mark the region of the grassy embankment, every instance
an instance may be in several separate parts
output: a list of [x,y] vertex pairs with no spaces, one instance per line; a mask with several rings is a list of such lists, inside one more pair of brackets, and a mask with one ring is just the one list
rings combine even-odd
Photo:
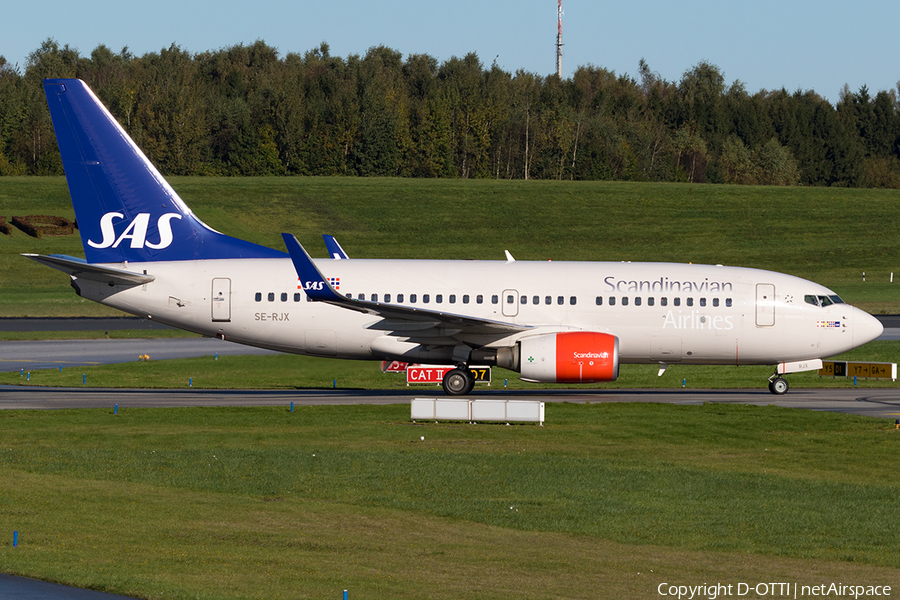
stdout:
[[[282,231],[294,232],[315,255],[323,255],[319,234],[334,233],[354,257],[500,259],[507,248],[519,259],[667,261],[733,264],[784,271],[823,283],[870,312],[900,313],[900,299],[889,279],[898,263],[900,194],[896,191],[588,182],[536,182],[321,178],[265,178],[247,179],[173,178],[173,185],[201,218],[220,231],[280,249]],[[243,385],[268,387],[327,386],[336,378],[346,387],[388,387],[402,385],[396,379],[380,375],[371,365],[289,357],[229,359],[229,369],[201,361],[173,365],[111,366],[91,368],[91,382],[177,388],[192,377],[199,386]],[[74,295],[64,275],[18,256],[23,252],[82,254],[78,235],[33,239],[16,230],[12,236],[0,236],[0,316],[94,316],[120,314]],[[64,178],[0,178],[0,203],[6,215],[51,214],[74,218]],[[687,378],[692,386],[756,387],[768,370],[674,367],[658,380],[652,367],[625,366],[621,385],[674,387]],[[875,350],[871,345],[853,357],[868,360],[895,360],[890,344]],[[0,339],[71,337],[83,334],[0,334]],[[64,386],[68,379],[49,371],[32,382]],[[110,337],[177,335],[169,332],[111,331]],[[794,376],[793,385],[817,385],[822,382],[809,376]],[[72,382],[80,382],[82,371],[67,373]],[[498,371],[494,377],[500,381],[511,376]],[[19,382],[6,374],[0,380]]]
[[[546,427],[410,424],[408,406],[238,409],[100,410],[0,413],[0,536],[19,531],[19,548],[0,543],[0,570],[149,598],[324,598],[349,588],[352,598],[648,598],[661,583],[789,581],[812,585],[836,581],[900,587],[897,431],[880,420],[769,407],[551,404]],[[318,233],[333,232],[354,257],[502,258],[505,247],[520,259],[668,260],[738,264],[784,271],[819,281],[871,311],[899,312],[889,284],[898,233],[896,192],[554,183],[297,179],[228,180],[174,179],[175,186],[203,220],[222,231],[279,248],[279,231],[292,231],[315,252]],[[365,387],[392,377],[358,370],[355,363],[281,356],[136,363],[87,369],[92,385],[184,386],[191,375],[197,386],[273,387]],[[20,252],[81,254],[75,238],[31,240],[18,232],[0,241],[0,315],[100,315],[107,310],[74,297],[61,274],[14,256]],[[8,214],[72,214],[62,179],[0,179],[0,204]],[[689,385],[730,372],[759,384],[754,368],[672,368],[663,379],[689,378]],[[33,373],[33,383],[79,386],[82,371]],[[623,386],[648,385],[656,376],[653,368],[624,366]],[[893,345],[879,342],[856,351],[856,358],[891,360]]]
[[[900,191],[592,182],[550,182],[319,178],[175,178],[171,182],[198,216],[219,231],[283,250],[280,232],[294,232],[315,257],[325,255],[320,234],[333,233],[353,257],[477,259],[503,259],[506,248],[519,260],[668,261],[739,265],[791,273],[827,285],[855,304],[873,313],[900,313],[900,297],[889,282],[892,271],[900,277]],[[83,255],[78,235],[33,239],[15,229],[12,236],[0,236],[0,316],[91,316],[117,313],[73,295],[63,274],[17,256],[24,252]],[[0,203],[4,216],[45,213],[74,218],[64,178],[0,178]]]
[[337,598],[347,588],[351,598],[650,598],[660,583],[687,584],[779,581],[811,585],[833,582],[895,586],[900,585],[900,507],[895,469],[900,453],[894,425],[868,418],[767,407],[709,405],[551,404],[546,426],[410,424],[408,406],[304,407],[290,413],[287,408],[150,410],[6,411],[0,414],[0,530],[5,538],[19,531],[19,546],[0,544],[0,570],[154,599]]

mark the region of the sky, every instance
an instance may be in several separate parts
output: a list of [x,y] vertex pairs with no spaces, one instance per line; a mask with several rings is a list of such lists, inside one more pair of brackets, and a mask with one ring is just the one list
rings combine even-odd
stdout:
[[[153,0],[94,0],[90,3],[54,0],[28,2],[9,2],[0,12],[0,54],[23,72],[29,55],[48,38],[77,49],[85,57],[101,43],[118,53],[125,46],[137,57],[176,44],[188,52],[200,52],[263,40],[282,54],[303,53],[327,42],[335,56],[364,55],[371,46],[385,45],[405,55],[427,54],[441,61],[475,52],[487,68],[493,63],[512,74],[519,69],[545,76],[556,72],[557,0],[318,0]],[[597,0],[563,0],[563,78],[570,78],[578,66],[592,65],[637,78],[639,61],[644,58],[651,70],[667,81],[679,81],[684,73],[703,60],[718,66],[729,86],[739,79],[750,94],[764,90],[813,91],[835,103],[845,83],[855,93],[865,84],[873,97],[878,91],[896,89],[900,74],[900,46],[896,33],[900,18],[900,3],[896,0],[743,0],[631,0],[614,3]]]

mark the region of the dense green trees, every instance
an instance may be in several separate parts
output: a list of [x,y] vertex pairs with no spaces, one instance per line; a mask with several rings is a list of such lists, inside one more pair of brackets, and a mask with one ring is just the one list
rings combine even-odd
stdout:
[[511,75],[494,64],[486,68],[474,53],[440,63],[429,55],[404,56],[386,47],[373,47],[363,56],[333,57],[326,43],[308,52],[282,57],[263,41],[192,55],[175,45],[137,58],[125,48],[117,54],[101,44],[87,57],[50,39],[30,55],[22,73],[0,56],[0,175],[62,173],[40,81],[48,77],[84,78],[163,173],[174,174],[267,175],[333,175],[545,179],[601,179],[736,183],[741,184],[900,187],[900,106],[895,89],[871,95],[865,86],[855,93],[845,88],[834,106],[811,91],[749,93],[739,80],[729,86],[719,68],[704,61],[687,70],[678,82],[665,81],[641,59],[637,80],[590,65],[579,68],[569,80],[519,71]]

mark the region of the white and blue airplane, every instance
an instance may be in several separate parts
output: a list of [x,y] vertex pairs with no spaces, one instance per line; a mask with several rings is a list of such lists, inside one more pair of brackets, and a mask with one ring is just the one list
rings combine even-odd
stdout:
[[313,260],[291,234],[283,234],[288,254],[216,232],[196,217],[82,80],[58,79],[43,82],[86,257],[25,255],[68,274],[78,295],[128,313],[198,333],[282,352],[360,360],[392,360],[454,365],[444,378],[443,389],[454,396],[471,392],[474,382],[469,365],[497,365],[520,373],[529,382],[595,383],[617,380],[620,364],[660,364],[660,375],[670,364],[773,365],[769,391],[781,395],[789,389],[783,374],[821,368],[822,359],[867,343],[883,333],[880,322],[821,285],[789,275],[762,270],[714,265],[660,263],[515,261],[508,251],[506,261],[349,259],[335,239],[326,237],[331,258]]

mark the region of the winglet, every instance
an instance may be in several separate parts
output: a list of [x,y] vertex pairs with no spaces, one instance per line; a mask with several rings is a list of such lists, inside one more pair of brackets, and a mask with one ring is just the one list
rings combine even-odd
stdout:
[[333,235],[323,234],[323,237],[330,256],[334,259],[348,259],[349,257],[337,241]]
[[323,301],[343,301],[344,299],[330,284],[324,277],[315,265],[309,255],[301,245],[293,234],[283,233],[282,236],[304,291],[312,300]]

